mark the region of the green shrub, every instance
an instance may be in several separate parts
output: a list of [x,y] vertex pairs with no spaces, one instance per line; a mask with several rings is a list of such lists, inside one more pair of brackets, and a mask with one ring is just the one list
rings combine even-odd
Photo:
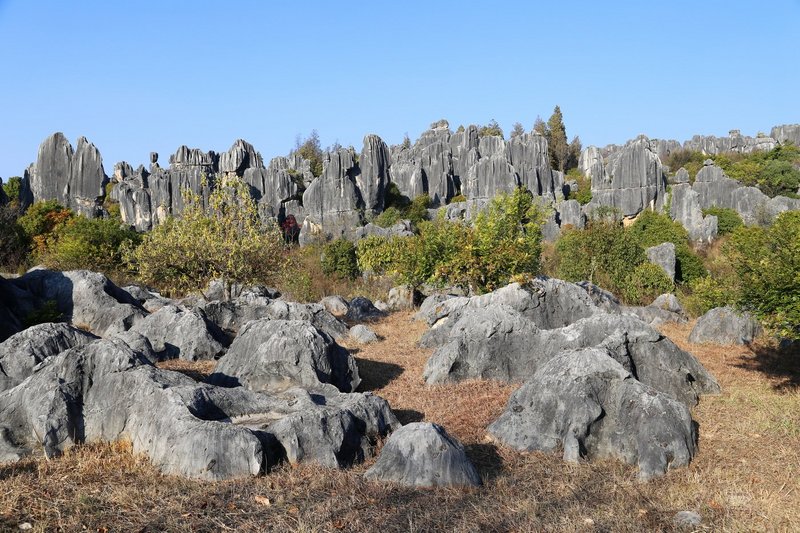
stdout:
[[688,284],[688,291],[685,291],[682,300],[682,304],[686,312],[691,316],[695,317],[703,315],[708,311],[714,308],[734,304],[736,299],[736,294],[734,290],[722,280],[715,278],[709,274],[705,276],[693,279]]
[[796,193],[800,184],[800,170],[796,167],[800,162],[800,148],[791,145],[777,147],[769,152],[760,151],[745,155],[737,154],[723,154],[714,156],[715,163],[722,167],[728,176],[750,186],[756,186],[769,196],[782,195],[792,197],[797,197]]
[[704,216],[713,215],[718,218],[718,235],[726,235],[731,233],[744,224],[740,215],[734,209],[719,207],[710,207],[712,208],[703,209],[702,212]]
[[622,290],[626,283],[630,272],[645,261],[644,250],[632,233],[627,231],[618,223],[603,221],[592,221],[585,230],[571,229],[563,232],[556,244],[555,252],[556,272],[557,277],[574,282],[587,280],[624,297]]
[[569,194],[567,199],[571,200],[573,199],[578,201],[581,205],[585,205],[591,202],[592,198],[591,185],[591,180],[582,174],[578,168],[572,168],[567,174],[567,179],[574,179],[578,185],[578,190],[570,190]]
[[9,178],[6,183],[2,184],[3,189],[11,204],[18,207],[20,201],[22,185],[22,178],[18,176],[14,176]]
[[353,243],[345,239],[340,238],[325,245],[322,252],[321,263],[323,272],[327,275],[335,275],[343,278],[354,279],[359,276],[360,272],[358,266],[356,254],[356,248]]
[[731,236],[723,250],[739,277],[741,285],[737,303],[741,308],[751,311],[778,334],[788,338],[800,338],[800,211],[790,211],[779,214],[774,224],[766,228],[756,227],[740,227]]
[[395,258],[395,252],[399,245],[397,243],[397,237],[393,238],[380,237],[375,235],[371,235],[359,240],[356,245],[357,264],[360,271],[379,274],[383,274],[390,271],[392,263]]
[[142,243],[125,257],[132,269],[138,270],[141,280],[170,293],[201,289],[213,278],[221,278],[226,282],[270,284],[284,265],[284,244],[282,235],[273,223],[264,224],[258,216],[257,207],[245,183],[238,178],[228,180],[225,186],[217,186],[208,198],[208,209],[204,208],[203,199],[190,191],[184,191],[185,205],[180,219],[169,218],[144,237]]
[[381,214],[374,218],[372,222],[377,225],[381,227],[386,228],[390,227],[400,221],[401,217],[401,212],[396,207],[392,206],[385,209]]
[[109,219],[88,219],[82,216],[76,216],[57,229],[41,259],[48,267],[61,270],[85,269],[110,273],[118,271],[123,265],[123,251],[136,246],[141,242],[141,236],[128,227],[121,224],[119,220]]
[[448,203],[456,203],[463,202],[467,201],[467,199],[463,194],[459,194],[450,199]]
[[403,213],[403,218],[409,219],[414,228],[422,222],[428,219],[428,209],[430,206],[431,200],[428,195],[423,194],[416,197]]
[[18,224],[22,228],[30,247],[33,258],[36,262],[46,253],[48,246],[52,245],[53,240],[58,229],[74,217],[74,213],[69,209],[62,206],[54,200],[34,202],[18,220]]
[[0,206],[0,268],[16,271],[25,265],[27,258],[27,250],[29,242],[23,229],[18,223],[19,209],[11,204]]
[[666,274],[662,268],[649,262],[643,262],[636,267],[628,276],[621,287],[622,296],[627,302],[642,305],[650,304],[657,296],[674,291],[674,283]]
[[701,258],[695,253],[691,249],[687,244],[676,245],[676,281],[683,283],[691,282],[692,280],[706,276],[708,272]]
[[710,157],[698,151],[686,150],[680,149],[672,152],[663,161],[665,165],[669,166],[672,176],[682,167],[686,169],[689,174],[690,180],[693,183],[699,170],[703,167],[704,161]]
[[707,272],[703,265],[701,260],[689,247],[688,233],[680,223],[672,220],[668,215],[649,210],[645,210],[633,223],[628,230],[644,249],[667,242],[675,244],[676,260],[676,280],[680,282],[687,282],[698,277],[706,276]]
[[504,137],[503,131],[496,120],[492,119],[488,124],[479,128],[478,134],[480,137],[489,136],[498,136],[502,138]]

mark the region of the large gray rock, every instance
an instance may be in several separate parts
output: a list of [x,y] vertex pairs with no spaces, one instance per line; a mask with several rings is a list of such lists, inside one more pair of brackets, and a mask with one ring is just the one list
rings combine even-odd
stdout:
[[18,459],[41,445],[49,458],[78,443],[123,440],[131,441],[134,453],[143,453],[165,473],[210,480],[237,478],[262,473],[281,460],[296,462],[310,461],[333,467],[351,464],[368,456],[375,441],[399,425],[385,401],[369,394],[341,394],[331,391],[312,396],[300,389],[293,389],[280,396],[268,396],[239,388],[229,389],[198,384],[183,374],[154,368],[123,342],[100,340],[47,359],[33,375],[16,387],[0,394],[0,453],[4,459]]
[[538,369],[531,379],[512,395],[506,409],[499,419],[489,426],[489,433],[497,440],[516,449],[527,451],[551,451],[563,449],[564,460],[577,461],[582,457],[595,458],[613,457],[638,466],[640,479],[646,480],[664,473],[669,469],[687,465],[696,452],[697,435],[689,410],[684,404],[655,389],[640,383],[607,350],[593,348],[564,352]]
[[237,175],[241,178],[247,169],[254,168],[263,168],[263,161],[261,156],[251,144],[241,139],[237,139],[228,152],[224,152],[219,155],[218,167],[219,172]]
[[314,238],[336,238],[344,236],[352,237],[355,229],[361,225],[361,215],[359,211],[359,197],[354,178],[357,168],[354,155],[350,150],[341,149],[333,154],[328,154],[323,175],[313,180],[303,194],[303,204],[306,215],[301,232],[301,244],[309,242]]
[[414,309],[419,302],[421,297],[420,293],[416,289],[409,285],[400,285],[389,290],[387,301],[388,308],[392,310],[409,310]]
[[676,262],[675,245],[670,242],[666,242],[659,245],[647,248],[645,251],[649,262],[661,268],[670,280],[675,280]]
[[143,319],[133,326],[131,330],[147,338],[161,358],[178,358],[189,361],[210,360],[219,357],[225,350],[218,333],[200,312],[193,310],[185,310],[173,305],[167,305]]
[[358,296],[352,299],[349,303],[346,319],[355,322],[359,322],[377,319],[386,316],[386,313],[376,308],[372,301],[365,297]]
[[107,337],[127,330],[147,315],[136,299],[113,283],[102,274],[83,270],[61,272],[42,269],[30,271],[24,275],[9,282],[43,302],[54,301],[59,312],[74,326],[89,331],[97,336]]
[[602,176],[592,175],[592,205],[609,206],[619,209],[623,216],[634,216],[647,208],[660,210],[665,200],[666,184],[660,159],[650,141],[647,137],[642,136],[627,144],[622,150],[611,155]]
[[761,330],[757,321],[747,313],[740,313],[730,307],[713,308],[699,318],[688,339],[691,343],[709,343],[725,345],[742,345],[752,342]]
[[30,202],[45,200],[54,200],[90,218],[100,215],[106,179],[100,154],[96,147],[84,137],[80,137],[75,150],[63,134],[58,131],[43,141],[39,148],[37,160],[29,177]]
[[323,298],[320,303],[325,309],[335,317],[344,317],[347,313],[349,308],[349,304],[343,297],[336,295],[332,295]]
[[717,217],[713,215],[703,216],[698,194],[689,183],[673,185],[671,192],[670,215],[672,219],[681,223],[687,231],[691,240],[696,242],[709,243],[717,236],[718,230],[717,226],[718,222]]
[[397,430],[388,438],[376,463],[364,474],[367,479],[393,482],[413,487],[456,486],[481,486],[481,478],[467,456],[462,445],[437,424],[419,422],[406,425]]
[[361,344],[368,344],[378,342],[378,337],[372,329],[362,324],[357,324],[350,329],[349,336],[351,339]]
[[506,145],[506,149],[508,160],[513,167],[518,176],[520,185],[528,189],[535,195],[543,196],[555,201],[557,192],[549,159],[548,150],[548,144],[546,138],[534,132],[511,138]]
[[362,151],[359,160],[360,172],[356,178],[357,185],[365,208],[368,212],[377,213],[383,211],[385,191],[389,181],[389,169],[391,165],[391,159],[388,146],[376,135],[368,135],[364,138]]
[[776,126],[771,129],[770,137],[782,145],[785,145],[790,143],[800,147],[800,124],[793,124],[791,125],[784,125]]
[[[466,298],[452,298],[439,303],[428,310],[429,322],[435,325],[422,336],[421,345],[437,348],[426,364],[423,376],[428,383],[450,382],[473,378],[497,379],[507,381],[524,381],[548,361],[564,351],[601,346],[611,351],[622,365],[638,380],[688,405],[695,405],[700,395],[719,392],[718,384],[696,359],[635,316],[608,314],[591,305],[584,319],[576,314],[568,326],[558,327],[540,317],[553,315],[535,308],[535,313],[508,296],[520,296],[519,287],[514,287],[495,303],[475,304],[481,300]],[[582,288],[576,287],[588,299]]]
[[63,323],[43,323],[28,328],[10,337],[0,344],[0,391],[11,388],[33,374],[34,367],[46,359],[59,354],[73,347],[87,344],[96,340],[96,336]]
[[323,384],[330,383],[343,392],[355,391],[360,382],[357,366],[352,356],[329,336],[306,321],[261,319],[249,322],[239,333],[226,354],[218,363],[213,374],[208,379],[209,383],[228,387],[241,386],[259,392],[279,392],[298,386],[310,389],[320,388]]

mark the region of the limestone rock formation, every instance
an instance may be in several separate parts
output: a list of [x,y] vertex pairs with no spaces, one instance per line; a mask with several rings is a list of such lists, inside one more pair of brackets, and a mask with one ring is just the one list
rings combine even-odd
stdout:
[[335,238],[343,236],[352,236],[356,228],[361,225],[361,216],[358,210],[359,204],[359,197],[354,178],[356,167],[353,151],[341,149],[337,152],[328,156],[322,176],[313,180],[303,194],[303,205],[306,215],[300,237],[301,243],[308,242],[316,236],[322,238]]
[[365,473],[366,479],[393,482],[412,487],[457,486],[481,486],[481,478],[467,456],[462,445],[447,433],[445,429],[437,424],[419,422],[406,425],[395,431],[388,439],[375,465]]
[[671,193],[670,215],[672,219],[681,223],[687,231],[691,240],[696,242],[709,243],[717,236],[718,230],[717,226],[718,222],[717,217],[713,215],[704,216],[700,204],[699,195],[688,183],[673,185]]
[[752,342],[761,330],[757,321],[747,313],[741,313],[729,307],[713,308],[699,318],[689,337],[689,341],[693,343],[709,343],[725,345],[742,345]]
[[659,245],[650,247],[645,250],[649,262],[660,267],[669,278],[674,281],[676,270],[676,264],[675,245],[670,242],[666,242]]
[[523,451],[551,451],[562,449],[565,461],[578,461],[581,457],[595,458],[613,457],[638,466],[640,479],[646,480],[664,473],[669,469],[687,465],[696,452],[697,435],[689,410],[683,403],[639,381],[607,350],[598,347],[561,353],[539,368],[527,382],[510,397],[506,410],[499,419],[489,426],[489,433],[502,443]]
[[215,359],[224,353],[224,347],[221,336],[199,311],[182,309],[174,305],[167,305],[137,322],[130,330],[140,334],[149,340],[154,350],[162,359],[177,358],[188,361],[207,360]]
[[360,173],[355,177],[365,209],[372,213],[379,213],[383,210],[385,191],[390,179],[389,172],[391,164],[391,159],[388,146],[376,135],[367,135],[364,139],[362,152],[359,158]]
[[357,366],[352,356],[329,336],[306,321],[260,319],[248,323],[243,327],[225,355],[220,360],[208,382],[223,386],[242,386],[257,392],[281,392],[296,386],[312,389],[319,388],[322,384],[329,383],[344,392],[354,391],[360,382]]

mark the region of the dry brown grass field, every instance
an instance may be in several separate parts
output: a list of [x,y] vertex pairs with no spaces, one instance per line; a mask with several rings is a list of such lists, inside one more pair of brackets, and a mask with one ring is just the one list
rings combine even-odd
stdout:
[[[361,390],[371,390],[387,399],[403,422],[426,420],[442,424],[462,442],[484,478],[484,486],[477,490],[442,489],[420,490],[365,481],[361,475],[375,459],[341,472],[311,465],[283,466],[263,477],[216,483],[192,481],[160,474],[144,457],[133,455],[125,443],[79,446],[60,458],[48,461],[39,457],[0,466],[0,529],[15,530],[25,522],[35,531],[230,531],[670,531],[675,512],[692,509],[703,516],[702,531],[800,531],[800,376],[796,357],[777,359],[768,348],[692,346],[686,340],[692,324],[665,327],[663,333],[696,355],[721,383],[722,395],[704,398],[693,414],[700,425],[700,452],[691,465],[648,483],[637,482],[635,469],[614,461],[566,465],[557,454],[521,454],[486,442],[484,427],[500,414],[514,385],[475,381],[455,385],[425,386],[420,375],[430,351],[415,346],[425,326],[412,320],[410,313],[396,313],[372,326],[384,340],[371,346],[353,347],[364,382]],[[163,366],[199,377],[212,371],[213,366],[172,363]]]

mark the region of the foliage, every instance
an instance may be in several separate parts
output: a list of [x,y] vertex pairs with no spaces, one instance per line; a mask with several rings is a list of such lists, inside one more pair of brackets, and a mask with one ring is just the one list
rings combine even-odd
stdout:
[[576,134],[570,142],[568,148],[567,156],[565,164],[565,170],[568,171],[571,169],[575,169],[579,166],[579,161],[582,150],[582,143],[579,137]]
[[137,270],[142,281],[160,287],[169,292],[184,292],[204,287],[212,278],[222,278],[225,282],[254,283],[270,283],[283,265],[284,245],[281,233],[273,223],[263,223],[259,218],[256,205],[249,193],[247,185],[240,178],[233,178],[215,188],[209,197],[207,211],[203,206],[202,198],[188,190],[184,191],[185,204],[181,219],[170,218],[147,234],[140,245],[127,255],[128,263]]
[[567,173],[567,179],[575,180],[578,185],[577,190],[570,190],[567,200],[577,200],[581,205],[585,205],[591,202],[592,198],[591,185],[591,180],[585,176],[576,168],[571,168]]
[[405,133],[404,136],[401,146],[402,149],[410,149],[411,145],[411,141],[409,136],[408,133]]
[[674,289],[674,284],[661,267],[645,261],[637,266],[629,275],[622,286],[622,295],[627,302],[643,305],[648,304],[661,294],[672,292]]
[[495,136],[504,137],[503,131],[495,119],[492,119],[487,125],[480,127],[478,133],[480,137],[489,136]]
[[728,285],[711,275],[707,275],[702,277],[698,277],[690,281],[688,285],[688,292],[682,300],[682,304],[687,313],[691,316],[700,316],[712,309],[717,307],[721,307],[735,303],[735,294]]
[[24,329],[35,325],[54,322],[60,322],[63,318],[63,314],[58,309],[56,300],[46,300],[40,307],[28,313],[23,322]]
[[28,239],[23,229],[18,222],[19,211],[18,208],[11,204],[0,206],[0,266],[10,270],[17,270],[24,265],[27,255]]
[[587,280],[619,295],[625,296],[622,290],[628,281],[629,275],[636,267],[645,262],[644,250],[632,232],[627,231],[618,223],[605,220],[596,220],[589,223],[585,230],[571,229],[564,231],[556,244],[556,276],[569,281],[578,281]]
[[120,219],[91,219],[81,216],[77,216],[58,227],[48,240],[46,249],[41,258],[42,262],[50,268],[65,270],[85,269],[109,273],[117,271],[123,266],[123,251],[141,243],[141,236],[129,227],[122,225]]
[[725,154],[714,157],[715,161],[725,172],[728,176],[739,181],[748,186],[756,186],[769,196],[782,195],[792,197],[797,197],[797,191],[800,186],[800,170],[797,166],[800,162],[800,148],[792,145],[780,146],[768,152],[758,151],[745,156],[737,154]]
[[681,168],[685,168],[689,174],[690,181],[693,182],[697,174],[704,164],[704,161],[710,157],[698,151],[680,149],[672,151],[662,162],[669,167],[670,171],[673,175]]
[[416,227],[422,222],[428,219],[428,209],[430,206],[431,200],[428,195],[423,194],[418,196],[413,200],[408,208],[404,211],[403,216],[411,221],[412,225]]
[[24,233],[29,244],[31,253],[35,262],[46,253],[48,245],[52,244],[54,235],[60,227],[68,223],[75,215],[71,210],[62,206],[54,200],[36,202],[28,208],[24,215],[19,218],[18,222]]
[[442,213],[435,220],[420,222],[416,236],[389,238],[370,237],[359,242],[357,250],[359,267],[364,271],[391,273],[399,281],[416,287],[426,283],[437,285],[457,285],[479,292],[491,291],[505,283],[516,274],[538,274],[541,249],[541,226],[546,217],[544,210],[527,191],[520,189],[509,195],[498,195],[476,218],[474,225],[447,221]]
[[357,261],[355,244],[343,238],[339,238],[325,245],[323,251],[321,259],[322,270],[327,275],[335,275],[343,278],[354,279],[360,274]]
[[552,114],[547,123],[547,127],[550,161],[553,168],[564,172],[566,168],[567,160],[569,153],[569,147],[565,127],[563,121],[563,116],[559,106],[555,106]]
[[18,205],[20,200],[22,184],[22,178],[18,176],[14,176],[9,178],[6,183],[3,184],[3,189],[11,204]]
[[399,209],[393,206],[392,206],[385,209],[381,214],[374,218],[372,222],[377,225],[381,227],[386,228],[390,227],[397,223],[402,217],[402,215]]
[[450,199],[448,203],[456,203],[463,202],[467,201],[467,198],[462,194],[458,194]]
[[713,215],[717,217],[718,221],[718,236],[726,235],[731,233],[739,227],[743,225],[743,221],[738,212],[731,208],[715,207],[710,207],[712,208],[703,209],[702,212],[704,216]]
[[742,308],[752,312],[781,336],[796,339],[800,338],[800,211],[789,211],[780,214],[769,228],[753,227],[740,227],[731,236],[724,250],[740,280],[741,286],[737,303]]
[[312,130],[311,134],[305,139],[301,141],[298,135],[296,142],[295,151],[302,157],[310,162],[310,169],[313,175],[317,177],[321,175],[323,170],[323,153],[319,137],[317,130]]
[[518,137],[519,137],[525,134],[525,130],[523,125],[519,122],[515,122],[512,127],[513,128],[511,133],[510,136],[512,139]]
[[653,246],[668,242],[675,244],[676,262],[676,279],[680,282],[687,282],[695,278],[705,276],[707,272],[698,256],[689,247],[688,233],[680,223],[671,220],[669,216],[649,210],[645,210],[628,229],[628,230],[644,249]]

